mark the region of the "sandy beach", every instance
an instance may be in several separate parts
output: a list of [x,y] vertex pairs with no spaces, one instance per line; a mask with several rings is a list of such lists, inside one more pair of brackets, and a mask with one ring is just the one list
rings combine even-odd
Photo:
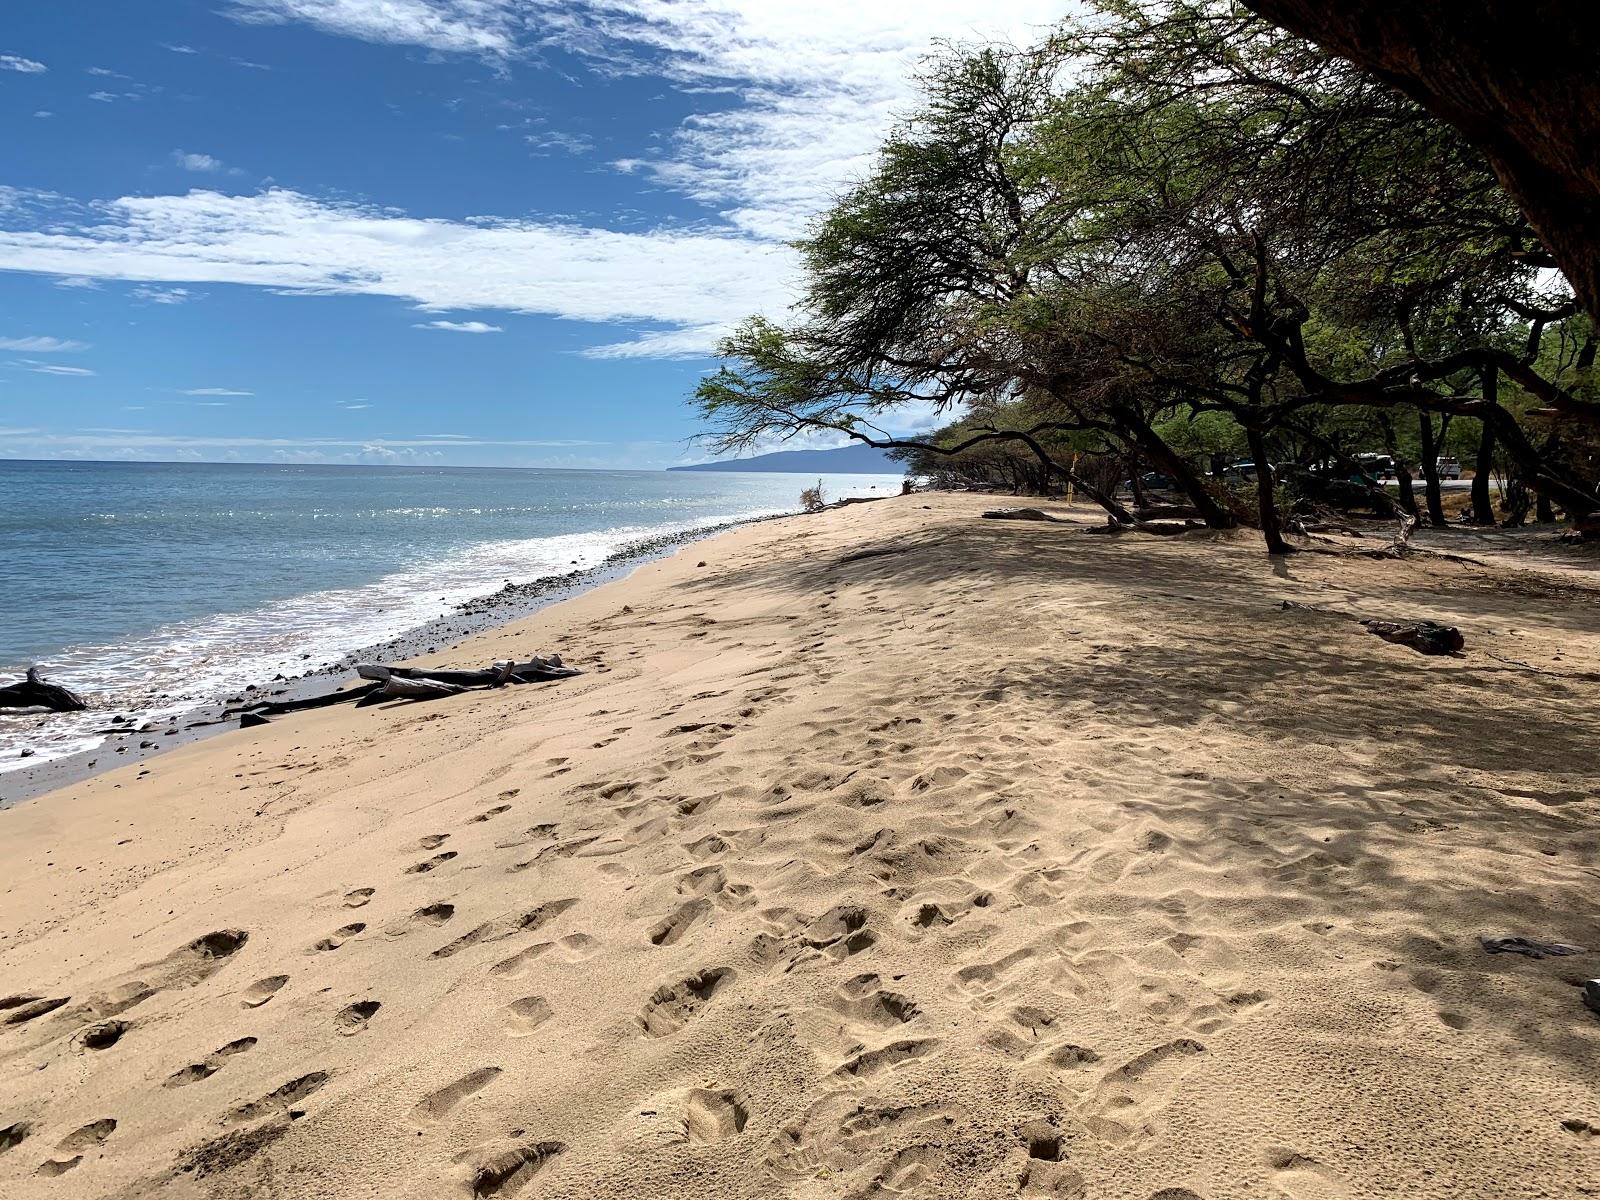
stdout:
[[[1262,555],[1258,533],[1103,537],[1086,507],[1056,524],[982,521],[982,496],[915,495],[740,528],[424,660],[462,666],[559,650],[584,676],[421,704],[313,711],[182,747],[0,812],[0,1195],[7,1197],[437,1198],[1042,1197],[1160,1200],[1569,1197],[1600,1193],[1600,1023],[1577,986],[1600,973],[1600,808],[1595,751],[1600,619],[1590,571],[1528,572],[1515,564]],[[1367,634],[1357,617],[1428,617],[1461,627],[1465,654],[1432,659]],[[1570,957],[1488,953],[1478,939],[1505,934],[1589,948]]]

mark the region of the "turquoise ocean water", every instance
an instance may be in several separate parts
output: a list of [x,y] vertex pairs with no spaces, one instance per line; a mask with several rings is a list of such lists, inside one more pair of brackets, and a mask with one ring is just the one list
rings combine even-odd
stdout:
[[[83,716],[0,717],[0,771],[92,747],[108,713],[155,720],[400,634],[499,587],[594,566],[631,541],[796,510],[800,490],[816,477],[785,474],[0,461],[0,680],[36,662],[48,677],[88,693],[97,711]],[[829,499],[898,491],[897,476],[824,476]]]

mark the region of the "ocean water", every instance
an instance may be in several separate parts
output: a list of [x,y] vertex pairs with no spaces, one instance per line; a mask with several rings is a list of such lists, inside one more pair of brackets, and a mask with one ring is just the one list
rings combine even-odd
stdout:
[[[0,772],[95,747],[112,713],[139,723],[163,720],[282,674],[295,675],[425,624],[466,600],[532,580],[599,565],[613,552],[641,539],[797,510],[800,490],[816,481],[813,475],[466,468],[102,463],[0,461],[0,682],[37,663],[48,678],[86,694],[91,713],[0,717]],[[840,475],[822,479],[829,498],[894,493],[897,476]]]

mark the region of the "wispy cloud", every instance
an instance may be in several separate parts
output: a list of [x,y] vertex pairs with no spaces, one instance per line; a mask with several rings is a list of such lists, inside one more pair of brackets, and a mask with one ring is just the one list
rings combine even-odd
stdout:
[[83,276],[68,276],[55,280],[55,286],[62,289],[95,290],[100,289],[101,285],[99,280]]
[[0,70],[4,70],[28,74],[44,73],[48,70],[45,64],[28,58],[10,54],[0,54]]
[[[0,268],[171,285],[229,282],[302,293],[381,295],[407,300],[434,314],[514,312],[641,327],[629,340],[606,339],[583,353],[600,359],[706,355],[739,318],[753,312],[778,313],[790,303],[796,263],[789,243],[844,183],[867,168],[885,129],[913,97],[912,69],[941,39],[1026,38],[1061,15],[1065,0],[994,0],[978,9],[968,0],[822,0],[806,5],[744,0],[223,0],[222,10],[243,23],[300,23],[340,36],[486,58],[499,65],[559,49],[581,56],[602,73],[658,76],[682,93],[717,93],[718,102],[664,135],[659,150],[614,164],[656,185],[686,193],[716,214],[693,226],[601,228],[557,220],[443,220],[278,189],[247,197],[199,191],[182,196],[128,196],[82,212],[31,215],[26,228],[0,232]],[[534,124],[518,130],[536,147],[577,151],[587,147],[585,134]],[[439,320],[426,327],[463,332],[488,322]]]
[[175,305],[184,303],[192,298],[192,294],[188,289],[180,287],[167,288],[150,286],[141,286],[133,289],[131,295],[135,298],[145,302],[164,305]]
[[162,47],[171,52],[184,55],[193,55],[198,53],[195,49],[189,46],[181,44],[173,44],[161,43]]
[[472,334],[503,333],[502,327],[479,321],[456,322],[442,319],[414,325],[414,328],[438,330]]
[[408,217],[387,209],[318,200],[292,191],[274,190],[250,197],[198,191],[182,196],[128,197],[81,212],[28,210],[37,228],[0,230],[0,269],[151,282],[133,290],[136,297],[150,301],[165,291],[170,303],[189,298],[188,287],[157,288],[153,283],[230,282],[310,294],[382,295],[408,300],[431,312],[503,311],[550,315],[581,321],[647,323],[694,331],[707,352],[720,332],[747,313],[786,303],[792,251],[726,230],[668,228],[629,233],[550,222],[496,220],[462,221]]
[[172,157],[175,163],[184,170],[200,173],[214,173],[223,170],[225,164],[220,160],[208,154],[187,152],[180,150],[173,150]]
[[585,57],[604,72],[659,75],[685,92],[724,92],[738,102],[691,117],[677,129],[660,155],[625,160],[618,165],[715,207],[737,228],[763,238],[792,239],[841,182],[865,168],[892,116],[912,99],[914,67],[940,41],[998,37],[1025,41],[1064,14],[1065,0],[995,0],[978,7],[969,0],[813,0],[805,5],[762,0],[233,0],[232,15],[246,21],[301,22],[341,36],[505,59],[536,55],[551,44]]
[[181,394],[188,396],[201,397],[246,397],[255,395],[252,391],[215,387],[204,387],[200,388],[183,389]]
[[236,19],[247,23],[276,24],[300,21],[335,33],[381,43],[418,45],[448,51],[506,55],[515,50],[522,20],[515,10],[522,6],[505,0],[233,0],[229,13]]
[[22,337],[0,337],[0,349],[28,353],[46,353],[80,351],[87,348],[87,344],[81,341],[45,336],[26,336]]
[[355,401],[341,401],[335,402],[335,406],[346,411],[358,411],[370,409],[374,407],[372,403],[364,400],[359,400]]
[[96,372],[90,368],[67,366],[28,360],[24,360],[20,365],[26,369],[36,373],[56,376],[79,377],[95,376]]

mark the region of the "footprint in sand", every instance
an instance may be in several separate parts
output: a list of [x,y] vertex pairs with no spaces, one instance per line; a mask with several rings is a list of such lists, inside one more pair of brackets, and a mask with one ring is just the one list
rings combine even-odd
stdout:
[[182,1068],[164,1081],[163,1086],[167,1088],[179,1087],[205,1079],[216,1073],[229,1057],[249,1050],[257,1044],[256,1037],[244,1037],[226,1044],[201,1061]]
[[366,929],[366,924],[362,922],[355,922],[341,927],[329,936],[319,940],[309,948],[308,953],[333,951],[339,949],[346,940],[359,934]]
[[300,1102],[322,1088],[331,1076],[327,1071],[316,1071],[290,1081],[255,1101],[237,1107],[223,1118],[225,1124],[240,1124],[285,1114],[293,1118],[301,1115],[297,1107]]
[[551,1159],[565,1151],[565,1144],[558,1141],[540,1141],[532,1144],[515,1146],[483,1160],[471,1169],[467,1183],[470,1194],[476,1198],[508,1196],[520,1191]]
[[376,889],[369,887],[363,887],[348,892],[343,898],[344,907],[355,908],[363,906],[369,902]]
[[835,998],[827,1005],[830,1009],[857,1022],[878,1030],[890,1029],[912,1021],[921,1014],[921,1009],[911,997],[881,988],[879,976],[869,973],[856,976],[839,987]]
[[32,1130],[32,1123],[25,1121],[17,1121],[0,1128],[0,1153],[6,1152],[19,1144],[28,1137]]
[[0,1019],[0,1024],[9,1025],[20,1025],[47,1014],[69,1003],[70,997],[47,998],[34,995],[18,994],[0,999],[0,1013],[5,1014]]
[[245,989],[241,1001],[241,1007],[252,1008],[260,1007],[270,1001],[273,997],[288,981],[288,975],[275,975],[260,979]]
[[403,874],[421,874],[430,872],[459,856],[457,851],[446,851],[404,869]]
[[78,1046],[84,1050],[103,1051],[117,1044],[130,1026],[129,1022],[118,1020],[112,1020],[90,1026],[79,1032],[75,1039]]
[[1181,1081],[1195,1065],[1195,1059],[1207,1051],[1199,1041],[1185,1038],[1162,1044],[1144,1052],[1103,1076],[1094,1096],[1086,1104],[1085,1123],[1099,1138],[1114,1144],[1124,1143],[1149,1127],[1155,1115],[1164,1108]]
[[1272,1183],[1277,1193],[1286,1200],[1345,1200],[1350,1194],[1349,1189],[1337,1175],[1323,1164],[1312,1158],[1286,1148],[1276,1147],[1268,1150],[1265,1156],[1266,1163],[1273,1171]]
[[411,1110],[410,1119],[414,1126],[432,1126],[438,1124],[466,1099],[490,1084],[501,1072],[501,1067],[487,1066],[473,1071],[440,1088],[429,1093]]
[[691,1143],[706,1143],[724,1140],[743,1132],[749,1117],[748,1100],[740,1093],[731,1089],[712,1089],[696,1088],[689,1092],[684,1105],[683,1117],[688,1139]]
[[483,823],[510,810],[512,806],[508,804],[502,804],[490,808],[470,818],[469,823]]
[[934,1038],[918,1039],[899,1039],[879,1048],[865,1051],[847,1060],[834,1070],[834,1075],[853,1080],[865,1080],[897,1068],[903,1063],[928,1056],[940,1046],[940,1039]]
[[637,1019],[644,1036],[654,1038],[666,1037],[679,1031],[721,991],[734,981],[735,972],[729,967],[712,967],[656,989]]
[[365,1030],[369,1020],[381,1009],[381,1001],[365,1000],[352,1003],[339,1011],[336,1015],[334,1021],[336,1032],[344,1036],[352,1036]]
[[523,1037],[531,1035],[553,1015],[552,1006],[541,996],[527,996],[511,1002],[505,1008],[506,1023],[510,1037]]
[[62,1174],[81,1163],[84,1154],[102,1146],[116,1129],[119,1122],[112,1118],[103,1118],[85,1125],[74,1131],[57,1143],[55,1150],[58,1157],[41,1165],[38,1173],[46,1176]]
[[672,945],[679,941],[711,908],[711,901],[703,897],[698,897],[684,903],[655,925],[648,934],[649,942],[656,946]]
[[414,912],[411,919],[415,923],[420,923],[436,927],[451,919],[456,911],[454,905],[446,902],[437,902],[418,909]]
[[451,835],[444,833],[426,835],[418,841],[418,848],[425,851],[436,849],[446,841]]

